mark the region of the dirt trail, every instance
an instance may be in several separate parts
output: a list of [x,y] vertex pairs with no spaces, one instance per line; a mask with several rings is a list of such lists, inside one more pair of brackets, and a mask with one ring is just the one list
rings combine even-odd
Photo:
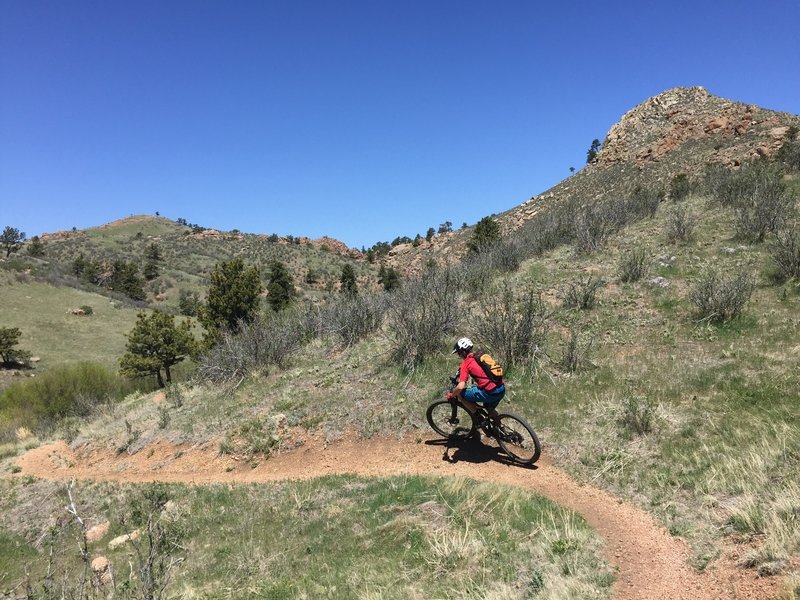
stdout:
[[672,536],[647,513],[597,488],[580,484],[544,459],[533,469],[525,469],[506,463],[498,450],[477,443],[449,451],[445,459],[445,446],[432,440],[421,443],[407,439],[343,440],[331,445],[310,442],[301,448],[275,456],[254,468],[217,453],[216,446],[203,448],[180,448],[170,444],[150,446],[134,455],[118,455],[110,449],[89,447],[74,451],[62,442],[33,449],[18,460],[22,473],[50,479],[89,479],[125,482],[164,482],[197,484],[226,483],[233,484],[307,479],[330,474],[349,473],[366,476],[409,474],[467,477],[530,489],[580,513],[605,541],[605,558],[618,570],[612,596],[619,600],[726,600],[776,598],[778,593],[776,578],[757,578],[753,572],[735,568],[735,556],[727,553],[704,573],[698,574],[688,564],[690,552],[686,544]]

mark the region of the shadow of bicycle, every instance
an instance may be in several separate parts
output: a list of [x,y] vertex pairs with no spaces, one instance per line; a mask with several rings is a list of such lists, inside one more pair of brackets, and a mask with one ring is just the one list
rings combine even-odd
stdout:
[[424,444],[432,446],[442,446],[444,450],[442,460],[454,464],[462,461],[477,464],[493,461],[499,463],[524,469],[534,470],[538,468],[536,464],[532,465],[523,465],[513,460],[495,444],[481,436],[475,436],[465,440],[452,441],[445,439],[428,440]]

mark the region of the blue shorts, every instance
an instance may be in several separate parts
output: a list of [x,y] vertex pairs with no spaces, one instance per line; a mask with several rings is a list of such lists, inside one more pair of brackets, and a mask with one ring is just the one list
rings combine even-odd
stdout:
[[488,392],[480,389],[474,386],[469,388],[465,388],[462,392],[462,397],[467,400],[476,403],[482,404],[488,408],[495,408],[504,396],[505,391],[505,387],[502,385]]

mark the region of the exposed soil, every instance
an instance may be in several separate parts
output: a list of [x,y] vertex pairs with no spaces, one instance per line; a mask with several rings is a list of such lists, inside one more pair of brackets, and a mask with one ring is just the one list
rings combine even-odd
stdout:
[[17,476],[31,475],[49,479],[93,479],[132,483],[156,481],[200,485],[215,483],[233,484],[308,479],[323,475],[349,473],[365,476],[382,476],[404,474],[466,477],[516,486],[532,490],[578,512],[605,541],[605,558],[617,571],[612,595],[619,600],[771,599],[778,596],[779,579],[758,577],[754,572],[735,567],[738,550],[734,547],[728,548],[721,558],[700,574],[688,565],[691,551],[681,539],[673,537],[646,512],[595,487],[578,483],[544,458],[533,469],[523,468],[508,463],[498,449],[476,441],[450,448],[437,439],[348,439],[328,445],[310,438],[301,448],[275,455],[255,467],[231,457],[218,455],[216,444],[203,447],[180,447],[162,442],[132,455],[120,454],[108,448],[87,447],[72,451],[65,443],[54,443],[29,451],[17,461],[22,470]]

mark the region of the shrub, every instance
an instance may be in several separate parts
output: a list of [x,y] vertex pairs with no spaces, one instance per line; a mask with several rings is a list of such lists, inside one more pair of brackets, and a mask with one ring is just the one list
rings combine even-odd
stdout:
[[712,270],[704,274],[690,290],[689,295],[690,301],[698,308],[700,319],[716,323],[729,321],[740,315],[744,307],[751,297],[754,286],[754,280],[750,274],[744,273],[728,278],[723,278]]
[[563,303],[563,307],[567,309],[578,309],[587,310],[593,308],[595,304],[597,291],[605,284],[603,280],[594,278],[591,274],[584,282],[581,278],[576,282],[570,283],[564,295]]
[[770,252],[778,273],[779,279],[784,280],[794,278],[800,278],[800,233],[796,228],[779,231],[774,242],[770,248]]
[[79,308],[84,311],[84,315],[89,316],[93,315],[93,309],[91,306],[87,305],[83,305]]
[[676,202],[680,201],[688,197],[692,190],[692,185],[687,174],[685,173],[679,173],[671,181],[669,195],[671,199]]
[[406,370],[410,370],[422,362],[425,357],[441,349],[443,338],[454,333],[458,325],[461,312],[460,308],[459,293],[463,286],[463,271],[451,268],[424,271],[420,278],[409,282],[390,296],[387,313],[389,317],[389,333],[392,339],[392,349],[394,357]]
[[571,328],[569,337],[564,343],[562,347],[562,356],[558,366],[566,373],[575,373],[582,369],[583,365],[588,361],[588,356],[591,350],[593,343],[593,339],[581,339],[577,329]]
[[622,401],[622,410],[620,418],[620,424],[627,430],[636,435],[643,435],[652,432],[655,422],[657,403],[653,397],[642,397],[632,394],[627,394]]
[[621,255],[617,268],[617,273],[621,282],[625,283],[636,282],[646,276],[649,270],[650,254],[646,248],[635,248]]
[[492,290],[482,297],[473,328],[480,339],[484,340],[492,350],[497,352],[501,361],[508,367],[532,367],[544,353],[543,349],[548,327],[549,313],[537,290],[530,286],[517,298],[506,283],[500,290]]
[[575,249],[578,254],[584,254],[593,252],[599,249],[610,235],[619,227],[612,218],[612,211],[608,209],[614,206],[609,203],[599,203],[593,205],[580,208],[574,219],[573,234]]
[[464,287],[472,293],[479,293],[487,287],[498,274],[514,272],[519,268],[524,252],[520,244],[514,241],[502,241],[489,246],[484,246],[479,253],[471,254],[462,262],[463,268]]
[[776,156],[777,159],[790,168],[796,170],[800,170],[800,141],[795,141],[791,139],[782,145]]
[[558,205],[550,208],[535,215],[531,220],[526,223],[516,235],[520,240],[521,246],[528,249],[531,256],[537,256],[573,239],[574,231],[571,216],[574,212],[568,205]]
[[243,321],[239,324],[238,335],[226,330],[221,334],[220,341],[201,358],[198,371],[202,378],[210,381],[219,382],[245,377],[253,372],[264,371],[271,365],[284,366],[289,358],[311,339],[313,332],[313,321],[302,307],[276,313],[270,313],[249,322]]
[[695,224],[694,220],[687,210],[680,206],[676,206],[670,212],[667,217],[667,221],[665,231],[665,236],[668,243],[687,242],[691,240]]
[[380,328],[383,322],[386,306],[384,297],[375,295],[360,295],[350,299],[343,299],[335,301],[322,309],[319,319],[322,332],[336,338],[341,346],[351,346]]
[[627,224],[655,216],[660,205],[663,200],[665,195],[663,190],[655,187],[647,187],[637,186],[624,201],[613,203],[622,207],[622,217],[615,219],[619,229],[623,227]]
[[0,412],[6,415],[13,426],[25,426],[33,430],[47,429],[68,416],[86,416],[92,413],[97,406],[106,404],[123,396],[127,389],[122,380],[104,366],[95,363],[83,362],[77,364],[52,368],[34,379],[12,384],[0,394]]
[[743,165],[739,170],[735,170],[716,165],[707,169],[704,181],[705,190],[712,200],[724,206],[736,208],[752,201],[754,195],[759,188],[764,186],[766,182],[782,182],[782,172],[780,166],[763,160],[758,160]]
[[795,202],[794,197],[789,194],[782,179],[764,177],[754,187],[749,197],[743,198],[737,208],[737,217],[736,226],[737,232],[742,238],[761,243],[766,238],[767,234],[775,232],[786,224],[794,208]]

